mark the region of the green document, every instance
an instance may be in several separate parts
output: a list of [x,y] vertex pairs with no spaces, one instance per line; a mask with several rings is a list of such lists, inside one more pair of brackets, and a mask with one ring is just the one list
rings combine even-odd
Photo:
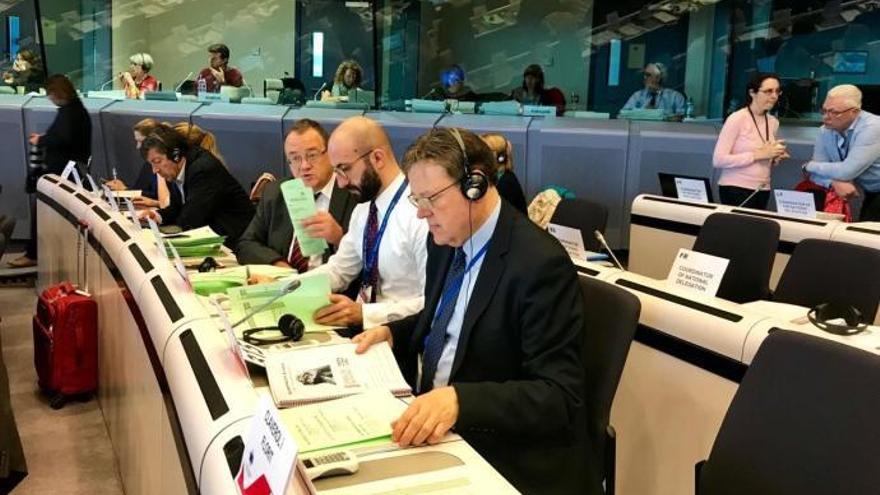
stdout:
[[[300,277],[301,284],[299,288],[276,301],[268,307],[250,318],[235,330],[263,327],[274,327],[283,314],[293,314],[303,321],[306,332],[329,331],[332,327],[317,324],[314,320],[315,311],[329,304],[330,285],[329,276],[324,273]],[[229,288],[226,292],[230,299],[230,310],[228,314],[230,321],[235,322],[239,321],[252,311],[275,296],[288,280],[282,280],[272,283]]]
[[226,292],[229,288],[245,286],[247,283],[248,269],[243,266],[238,266],[204,273],[194,272],[188,274],[189,279],[196,293],[205,296],[215,293],[221,293]]
[[299,178],[282,183],[281,188],[282,194],[298,240],[302,254],[307,257],[322,254],[328,246],[326,240],[309,236],[302,224],[303,220],[315,215],[317,211],[313,192]]
[[175,234],[167,234],[163,236],[167,242],[175,246],[175,248],[212,245],[221,245],[225,240],[225,236],[219,235],[208,226],[185,231]]

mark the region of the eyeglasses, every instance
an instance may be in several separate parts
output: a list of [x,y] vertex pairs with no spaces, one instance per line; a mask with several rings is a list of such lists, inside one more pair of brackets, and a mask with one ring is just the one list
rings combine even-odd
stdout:
[[432,210],[434,206],[433,201],[444,192],[459,184],[459,182],[454,182],[427,197],[419,196],[412,194],[407,197],[410,203],[417,208],[422,209]]
[[350,162],[337,164],[333,166],[334,173],[335,173],[341,177],[347,179],[347,174],[354,164],[368,156],[368,155],[374,151],[374,148],[369,150]]
[[321,156],[327,151],[325,150],[319,151],[313,150],[308,152],[304,155],[294,155],[289,158],[289,162],[291,165],[300,166],[304,161],[308,163],[313,163]]
[[837,118],[845,113],[855,109],[857,107],[850,107],[850,108],[843,110],[838,111],[830,109],[822,108],[820,111],[823,116],[827,115],[833,118]]

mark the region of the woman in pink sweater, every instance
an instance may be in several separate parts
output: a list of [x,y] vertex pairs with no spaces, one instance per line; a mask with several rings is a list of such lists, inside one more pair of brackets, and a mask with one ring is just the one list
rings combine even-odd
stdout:
[[730,115],[721,130],[713,155],[713,166],[722,170],[719,180],[719,193],[721,204],[740,205],[751,208],[766,209],[770,197],[771,168],[789,156],[784,141],[775,139],[779,124],[777,119],[769,114],[781,95],[780,82],[775,74],[758,73],[748,82],[746,94],[746,106]]

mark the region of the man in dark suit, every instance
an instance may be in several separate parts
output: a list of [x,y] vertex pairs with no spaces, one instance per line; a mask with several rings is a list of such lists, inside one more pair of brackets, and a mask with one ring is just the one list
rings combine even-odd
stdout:
[[410,198],[430,227],[424,311],[406,319],[366,331],[353,339],[361,353],[376,342],[390,342],[405,374],[419,394],[393,426],[392,439],[401,446],[438,443],[452,427],[518,489],[525,493],[592,493],[599,485],[588,477],[585,434],[584,378],[581,351],[584,321],[582,302],[575,269],[560,244],[499,197],[491,172],[492,155],[486,144],[471,132],[435,128],[418,139],[407,152],[403,163],[413,191]]
[[181,203],[174,201],[167,207],[148,214],[160,223],[177,225],[186,230],[209,225],[215,232],[226,237],[225,245],[233,248],[254,214],[254,208],[243,188],[222,163],[209,152],[199,147],[189,147],[184,137],[169,126],[161,125],[145,138],[140,152],[151,165],[153,170],[181,192]]
[[310,235],[326,239],[329,248],[321,255],[308,260],[297,254],[292,223],[280,187],[282,182],[273,182],[266,186],[254,217],[240,239],[235,253],[240,264],[271,264],[288,268],[299,262],[298,271],[302,272],[321,264],[334,253],[348,225],[349,218],[357,202],[348,191],[337,186],[327,151],[328,134],[316,121],[300,118],[288,132],[284,142],[284,151],[292,176],[300,179],[315,193],[318,213],[303,223]]

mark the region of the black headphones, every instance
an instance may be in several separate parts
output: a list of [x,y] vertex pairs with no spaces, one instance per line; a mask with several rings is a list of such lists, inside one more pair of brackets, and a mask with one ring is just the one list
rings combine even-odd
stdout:
[[[180,162],[183,157],[183,150],[178,147],[170,147],[161,136],[158,132],[154,132],[149,135],[160,142],[166,150],[166,156],[171,160],[176,163]],[[170,132],[176,132],[172,128]],[[191,130],[191,123],[190,128]],[[189,135],[189,129],[188,132]]]
[[476,201],[483,197],[487,192],[489,183],[485,174],[479,170],[472,170],[470,166],[465,146],[460,133],[457,128],[448,128],[449,132],[459,145],[463,159],[462,161],[463,173],[460,184],[460,188],[463,195],[470,201]]
[[215,271],[219,266],[219,265],[213,257],[207,256],[201,263],[198,267],[198,272],[203,273]]
[[[279,319],[276,327],[261,327],[245,330],[243,333],[243,339],[246,343],[254,345],[268,345],[292,341],[300,341],[304,333],[304,324],[301,319],[291,314],[284,314]],[[278,330],[283,334],[279,337],[264,338],[254,335],[265,330]]]
[[[827,332],[838,335],[846,336],[855,335],[865,330],[868,324],[861,322],[862,314],[858,309],[852,306],[829,303],[822,303],[810,309],[807,315],[810,322],[815,326]],[[829,320],[837,319],[842,318],[846,324],[841,324],[829,323]]]

